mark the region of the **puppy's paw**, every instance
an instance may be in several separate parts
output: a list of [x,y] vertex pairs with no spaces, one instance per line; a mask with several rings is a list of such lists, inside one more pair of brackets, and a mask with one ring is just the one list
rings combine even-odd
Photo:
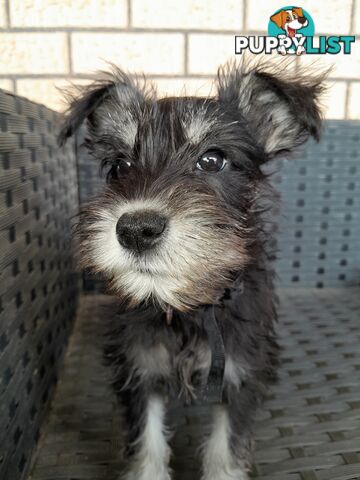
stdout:
[[119,480],[171,480],[171,476],[169,471],[164,470],[160,472],[150,468],[141,469],[137,468],[130,468],[127,472],[122,475]]
[[227,469],[212,471],[205,474],[204,474],[201,480],[249,480],[248,473],[247,475],[246,471],[240,468],[229,468],[231,469]]

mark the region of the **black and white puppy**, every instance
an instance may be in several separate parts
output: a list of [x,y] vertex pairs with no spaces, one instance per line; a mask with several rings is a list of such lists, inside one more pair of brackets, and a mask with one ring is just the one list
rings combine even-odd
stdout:
[[203,480],[245,480],[250,466],[251,432],[255,412],[262,400],[268,383],[275,378],[278,350],[274,328],[276,317],[276,300],[269,264],[269,236],[266,232],[264,214],[264,196],[276,198],[261,167],[272,158],[294,151],[310,137],[319,138],[321,118],[317,100],[322,90],[323,76],[292,75],[286,65],[243,62],[239,65],[227,65],[218,71],[216,96],[209,98],[183,97],[157,98],[153,89],[115,69],[107,79],[85,88],[71,103],[60,138],[63,143],[86,119],[88,128],[87,148],[107,171],[107,186],[105,192],[83,208],[78,225],[81,265],[103,274],[111,290],[122,299],[124,311],[113,318],[113,331],[106,349],[106,357],[113,366],[115,390],[125,409],[129,435],[128,442],[129,459],[128,468],[122,478],[126,480],[170,480],[169,450],[166,420],[167,401],[174,395],[191,402],[197,396],[208,375],[212,356],[206,324],[214,314],[221,328],[225,352],[223,402],[214,406],[211,432],[203,447]]

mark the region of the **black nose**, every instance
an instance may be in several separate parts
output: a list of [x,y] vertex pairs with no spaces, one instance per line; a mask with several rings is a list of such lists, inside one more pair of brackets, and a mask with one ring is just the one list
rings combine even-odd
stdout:
[[167,222],[165,216],[152,211],[139,211],[141,212],[128,213],[124,213],[117,222],[116,229],[117,236],[119,243],[124,247],[139,252],[141,252],[154,246],[158,242],[166,227]]
[[306,17],[298,17],[298,19],[299,23],[303,24],[307,21]]

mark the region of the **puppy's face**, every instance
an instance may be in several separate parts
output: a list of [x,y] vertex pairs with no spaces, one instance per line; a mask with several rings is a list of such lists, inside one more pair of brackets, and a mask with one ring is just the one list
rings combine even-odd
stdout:
[[154,93],[140,87],[118,70],[109,82],[94,85],[73,102],[61,136],[64,140],[87,118],[89,134],[86,145],[107,172],[107,190],[82,210],[79,227],[81,265],[102,273],[109,279],[112,289],[128,299],[131,306],[151,299],[166,309],[168,305],[179,310],[187,310],[202,304],[214,303],[239,273],[252,261],[258,246],[259,220],[259,198],[264,178],[260,167],[266,160],[282,152],[291,150],[303,143],[310,134],[317,136],[320,121],[315,99],[319,91],[320,79],[279,80],[262,67],[248,68],[244,66],[223,69],[219,74],[218,96],[214,98],[168,98],[158,100]]

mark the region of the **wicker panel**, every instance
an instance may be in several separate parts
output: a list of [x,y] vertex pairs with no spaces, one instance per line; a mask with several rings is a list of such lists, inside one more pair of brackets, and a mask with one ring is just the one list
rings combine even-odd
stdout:
[[[281,305],[279,335],[284,348],[279,383],[274,387],[258,417],[256,428],[257,444],[253,477],[262,480],[360,480],[360,355],[359,351],[360,327],[358,316],[360,305],[359,289],[337,289],[307,290],[298,288],[280,291]],[[99,341],[103,326],[99,305],[107,300],[102,296],[83,297],[74,335],[71,340],[64,373],[53,403],[51,413],[36,454],[31,480],[79,479],[86,480],[115,480],[120,470],[122,446],[119,412],[114,398],[106,383],[107,370],[100,362],[101,349]],[[175,453],[173,464],[177,480],[198,480],[198,462],[194,461],[196,449],[208,426],[209,412],[206,406],[172,411],[172,417],[177,419],[178,431],[172,442]]]
[[0,299],[0,478],[6,480],[16,480],[22,477],[30,460],[31,451],[39,436],[39,431],[56,377],[59,364],[71,326],[76,304],[76,278],[73,272],[71,248],[69,244],[70,228],[69,220],[78,207],[75,161],[72,144],[63,150],[59,150],[56,143],[58,115],[44,107],[0,91],[0,264],[1,268]]
[[[271,171],[278,171],[273,180],[282,197],[282,205],[277,234],[279,254],[275,269],[279,277],[279,285],[284,286],[322,287],[331,286],[358,285],[360,281],[360,250],[357,245],[360,232],[360,169],[359,162],[360,140],[360,121],[351,121],[329,120],[324,123],[324,133],[320,144],[309,141],[304,152],[295,160],[278,162],[270,167]],[[79,163],[80,201],[84,202],[99,191],[104,186],[104,179],[99,179],[99,166],[80,146],[79,151]],[[87,289],[98,289],[99,285],[87,276],[85,285]],[[79,138],[79,145],[82,141],[83,134]]]
[[279,332],[283,348],[281,378],[265,405],[257,432],[257,471],[261,479],[297,479],[309,480],[360,479],[360,354],[359,350],[360,326],[358,314],[360,306],[360,289],[346,289],[307,290],[297,289],[281,294],[282,303]]
[[324,133],[321,143],[310,142],[302,156],[294,161],[283,162],[282,168],[274,178],[274,183],[282,195],[282,204],[278,236],[279,258],[277,262],[276,269],[280,277],[280,284],[285,286],[296,285],[310,287],[360,285],[360,251],[359,247],[360,221],[360,121],[326,121]]

